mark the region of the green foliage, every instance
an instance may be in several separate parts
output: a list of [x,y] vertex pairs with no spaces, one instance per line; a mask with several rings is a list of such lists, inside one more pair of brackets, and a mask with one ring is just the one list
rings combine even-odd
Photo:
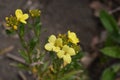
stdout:
[[117,64],[113,65],[110,67],[104,70],[103,74],[102,75],[101,80],[115,80],[116,75],[117,73],[120,69],[120,64]]
[[41,22],[37,23],[35,28],[36,36],[40,37],[40,33],[41,27],[41,23],[39,23]]
[[27,53],[23,50],[19,50],[19,52],[23,59],[27,62],[29,62],[29,60],[27,56]]
[[21,23],[19,27],[19,30],[20,36],[24,36],[25,34],[25,28],[24,24]]
[[108,56],[115,58],[120,58],[120,47],[118,46],[114,46],[110,47],[106,47],[102,49],[101,50],[102,53]]
[[100,12],[100,19],[104,26],[108,32],[108,36],[106,40],[106,44],[105,42],[106,46],[106,47],[100,50],[104,53],[104,54],[115,58],[120,58],[119,52],[120,52],[119,48],[120,50],[120,46],[118,44],[120,43],[120,39],[119,28],[116,21],[115,20],[110,14],[103,10]]
[[102,77],[102,79],[100,80],[115,80],[115,75],[116,75],[114,71],[110,68],[108,68],[103,72]]
[[100,19],[103,25],[108,32],[108,36],[114,41],[118,43],[120,43],[120,31],[116,21],[115,20],[113,16],[106,12],[107,11],[102,10],[100,13]]
[[[102,53],[113,58],[117,58],[120,59],[120,44],[119,46],[120,42],[120,32],[118,31],[120,31],[118,26],[117,23],[113,17],[114,16],[112,16],[107,12],[103,10],[100,12],[100,19],[102,23],[106,30],[107,30],[108,34],[107,38],[105,42],[105,47],[100,50]],[[105,69],[102,75],[101,80],[115,80],[116,75],[117,73],[120,69],[120,64],[116,64],[118,65],[112,65],[112,66]]]
[[75,74],[80,74],[80,71],[72,71],[66,74],[62,77],[59,79],[57,80],[75,80],[76,76],[75,78]]
[[12,30],[6,30],[6,32],[8,35],[12,35],[15,34],[14,30],[10,29]]
[[107,12],[105,10],[101,10],[100,15],[101,23],[102,21],[103,25],[110,34],[118,35],[119,31],[117,23],[113,17]]
[[29,43],[29,47],[31,51],[34,49],[38,41],[38,39],[36,38],[32,38]]

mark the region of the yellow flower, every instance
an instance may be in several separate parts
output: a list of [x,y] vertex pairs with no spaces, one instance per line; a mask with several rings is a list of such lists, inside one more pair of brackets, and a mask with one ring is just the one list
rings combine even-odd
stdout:
[[64,45],[62,49],[63,50],[60,50],[57,54],[57,55],[59,58],[63,58],[64,63],[68,64],[71,63],[71,56],[75,55],[75,50],[72,48],[66,45]]
[[32,67],[32,73],[35,74],[38,72],[37,68],[36,67]]
[[5,29],[12,29],[17,30],[17,27],[18,23],[17,18],[11,15],[10,17],[6,17],[5,20],[6,20],[7,28]]
[[75,44],[76,44],[80,41],[79,40],[74,32],[72,32],[68,31],[68,37],[70,41],[71,42]]
[[18,28],[15,24],[13,27],[14,30],[17,30]]
[[51,35],[48,40],[48,42],[45,46],[45,49],[49,51],[52,51],[57,52],[61,49],[59,48],[62,47],[62,39],[60,38],[56,38],[56,36],[55,35]]
[[39,17],[41,13],[41,11],[37,9],[33,10],[30,10],[29,12],[32,17]]
[[28,22],[24,21],[27,20],[29,18],[28,14],[23,14],[22,10],[21,9],[17,9],[15,12],[15,14],[17,18],[17,20],[21,22],[22,23],[26,24]]

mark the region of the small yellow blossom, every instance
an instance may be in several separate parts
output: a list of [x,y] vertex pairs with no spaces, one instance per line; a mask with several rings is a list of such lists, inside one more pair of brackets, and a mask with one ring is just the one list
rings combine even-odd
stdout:
[[38,72],[37,68],[35,67],[32,68],[32,73],[35,74]]
[[57,52],[61,49],[59,48],[62,47],[62,39],[60,38],[56,38],[56,36],[55,35],[51,35],[48,40],[48,42],[45,46],[45,49],[49,51],[52,51]]
[[66,45],[64,45],[62,49],[63,50],[60,50],[57,54],[57,55],[59,58],[63,58],[64,63],[68,64],[71,63],[71,56],[75,55],[75,50],[72,48]]
[[74,32],[72,32],[68,31],[68,37],[70,41],[71,42],[75,44],[76,44],[80,41],[79,40]]
[[33,10],[30,10],[29,12],[32,17],[39,17],[41,13],[41,11],[37,9]]
[[23,14],[22,10],[21,9],[17,9],[15,12],[15,13],[17,20],[21,22],[22,23],[26,24],[27,22],[25,21],[29,18],[28,14]]
[[11,29],[11,28],[15,30],[17,30],[17,27],[18,23],[17,18],[11,15],[12,16],[8,17],[5,18],[7,27],[6,29]]
[[14,30],[17,30],[18,28],[15,24],[13,27]]

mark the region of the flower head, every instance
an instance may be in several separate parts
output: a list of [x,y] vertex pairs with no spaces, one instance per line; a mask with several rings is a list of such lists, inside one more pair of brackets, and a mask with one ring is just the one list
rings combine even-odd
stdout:
[[57,57],[61,59],[63,59],[64,65],[64,66],[71,63],[72,59],[72,56],[76,55],[80,50],[80,47],[76,44],[80,41],[79,40],[74,32],[72,32],[68,31],[68,35],[66,34],[60,34],[56,37],[55,35],[51,35],[48,40],[48,42],[45,46],[45,49],[49,51],[53,51],[56,52]]
[[40,10],[36,9],[34,10],[30,10],[29,12],[32,17],[36,17],[40,16],[41,12]]
[[66,63],[68,64],[71,63],[71,56],[75,55],[75,50],[67,45],[64,45],[62,49],[63,50],[60,50],[57,54],[57,55],[59,58],[63,58],[65,64]]
[[11,28],[15,30],[17,30],[17,27],[18,23],[17,18],[11,15],[12,16],[8,17],[5,18],[6,22],[6,23],[8,27],[7,29],[11,29]]
[[68,31],[68,37],[70,41],[71,42],[75,44],[76,44],[80,41],[79,40],[74,32]]
[[48,42],[45,46],[45,49],[49,51],[59,52],[57,51],[59,51],[61,46],[62,46],[62,39],[60,38],[56,38],[56,36],[55,35],[51,35],[48,40]]
[[25,21],[29,18],[28,14],[23,14],[22,10],[21,9],[17,9],[15,12],[15,13],[17,20],[21,22],[22,23],[26,24],[27,22]]

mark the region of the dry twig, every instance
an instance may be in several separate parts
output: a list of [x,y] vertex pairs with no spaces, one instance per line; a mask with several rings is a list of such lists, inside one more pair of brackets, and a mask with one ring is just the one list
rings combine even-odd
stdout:
[[19,71],[18,73],[21,79],[23,80],[27,80],[26,76],[24,75],[22,71]]
[[14,60],[23,64],[27,65],[25,62],[25,60],[17,56],[13,55],[9,53],[10,54],[6,54],[7,57]]
[[3,53],[7,53],[13,50],[14,48],[14,46],[10,46],[1,50],[0,51],[0,55],[5,54]]

